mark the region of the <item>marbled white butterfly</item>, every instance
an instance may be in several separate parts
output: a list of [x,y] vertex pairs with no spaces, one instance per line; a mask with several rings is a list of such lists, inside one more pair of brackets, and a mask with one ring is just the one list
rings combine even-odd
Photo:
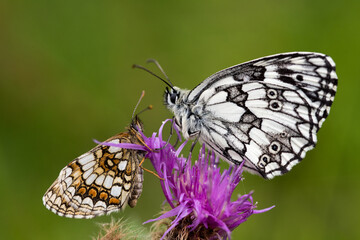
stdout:
[[209,77],[192,90],[184,90],[174,86],[169,82],[165,95],[165,103],[167,107],[174,115],[176,124],[186,139],[197,139],[224,159],[232,163],[239,164],[245,160],[244,169],[269,179],[287,172],[301,160],[305,157],[306,152],[314,147],[317,141],[317,133],[329,113],[337,88],[337,76],[335,70],[335,64],[331,57],[319,53],[303,52],[293,52],[274,55],[261,58],[228,68],[218,72]]

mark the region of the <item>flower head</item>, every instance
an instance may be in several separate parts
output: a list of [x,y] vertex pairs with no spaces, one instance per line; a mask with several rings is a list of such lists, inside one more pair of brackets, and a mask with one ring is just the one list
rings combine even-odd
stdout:
[[[161,185],[166,199],[172,209],[159,217],[146,222],[155,221],[170,217],[174,218],[170,226],[165,232],[162,238],[173,239],[180,231],[189,238],[226,239],[231,237],[231,231],[245,221],[253,214],[260,213],[270,210],[272,207],[261,210],[255,210],[256,206],[253,201],[252,192],[238,197],[235,201],[230,200],[235,188],[242,179],[242,165],[229,168],[221,173],[220,168],[215,164],[218,160],[214,153],[210,151],[206,151],[205,146],[201,147],[198,159],[192,166],[190,159],[179,156],[183,148],[187,142],[183,142],[177,150],[162,139],[162,131],[165,123],[172,120],[165,120],[160,128],[158,134],[154,133],[151,137],[147,137],[140,131],[146,145],[141,150],[147,151],[146,158],[150,159],[158,175],[162,178]],[[131,146],[118,144],[118,146],[131,148]],[[135,144],[134,149],[140,150],[139,146]]]
[[165,145],[161,138],[162,132],[162,128],[160,128],[158,142],[154,144],[154,139],[145,141],[150,145],[154,145],[161,148],[155,153],[149,153],[147,156],[151,161],[160,177],[165,178],[162,182],[163,193],[172,209],[158,218],[147,222],[154,221],[170,217],[175,217],[170,227],[163,235],[171,235],[171,230],[177,230],[177,232],[184,227],[188,229],[189,234],[194,238],[204,234],[211,238],[222,239],[230,238],[231,232],[233,230],[247,219],[250,215],[267,211],[271,209],[257,210],[252,198],[252,192],[238,197],[236,201],[231,201],[231,197],[234,190],[242,178],[242,165],[231,168],[221,173],[220,168],[216,166],[217,158],[213,152],[205,150],[205,145],[200,151],[198,159],[193,166],[191,161],[178,156],[186,143],[184,143],[175,151],[171,145]]

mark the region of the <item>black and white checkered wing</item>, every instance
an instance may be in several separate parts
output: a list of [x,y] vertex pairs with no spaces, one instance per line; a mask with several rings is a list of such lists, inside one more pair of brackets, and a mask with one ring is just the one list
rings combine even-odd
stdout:
[[271,178],[289,171],[296,164],[305,157],[306,152],[314,147],[317,141],[316,134],[329,113],[337,88],[337,78],[334,61],[328,56],[319,53],[293,52],[269,56],[231,67],[212,75],[187,94],[183,101],[200,107],[195,110],[201,118],[199,140],[214,150],[226,160],[238,164],[246,159],[245,168],[266,178]]

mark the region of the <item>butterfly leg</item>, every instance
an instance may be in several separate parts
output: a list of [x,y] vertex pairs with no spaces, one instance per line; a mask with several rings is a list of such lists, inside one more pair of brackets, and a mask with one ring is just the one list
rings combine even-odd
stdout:
[[199,139],[199,137],[197,137],[193,142],[190,149],[190,153],[192,153],[192,151],[193,151],[195,146]]
[[145,157],[144,157],[139,164],[139,168],[140,167],[144,170],[154,175],[161,180],[164,180],[164,178],[162,178],[157,174],[154,172],[143,167],[142,165],[145,159]]
[[151,149],[144,141],[142,138],[142,137],[139,133],[134,131],[134,133],[136,136],[139,142],[147,148],[150,152],[154,152],[156,150]]
[[199,135],[198,137],[196,137],[191,146],[190,149],[188,157],[186,161],[186,165],[189,160],[189,158],[191,162],[192,153],[195,147],[195,146],[197,143],[199,139]]
[[[168,140],[168,144],[169,142],[171,137],[172,137],[174,129],[174,121],[175,117],[172,118],[172,123],[170,131],[170,135]],[[178,144],[179,142],[179,137],[177,137],[176,140],[175,144],[173,146],[175,149]]]
[[[170,130],[169,136],[166,142],[166,143],[161,149],[165,148],[170,142],[171,138],[173,135],[173,125],[172,123]],[[178,140],[178,138],[175,144],[174,145],[174,149],[177,144]],[[174,120],[174,117],[173,118]]]

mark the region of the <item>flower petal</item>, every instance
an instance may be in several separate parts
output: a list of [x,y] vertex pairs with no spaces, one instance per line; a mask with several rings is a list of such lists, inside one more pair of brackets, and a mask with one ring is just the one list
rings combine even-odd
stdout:
[[117,147],[121,148],[130,149],[138,150],[149,151],[145,146],[129,143],[116,143],[104,142],[100,142],[95,139],[93,141],[98,144],[101,145]]

